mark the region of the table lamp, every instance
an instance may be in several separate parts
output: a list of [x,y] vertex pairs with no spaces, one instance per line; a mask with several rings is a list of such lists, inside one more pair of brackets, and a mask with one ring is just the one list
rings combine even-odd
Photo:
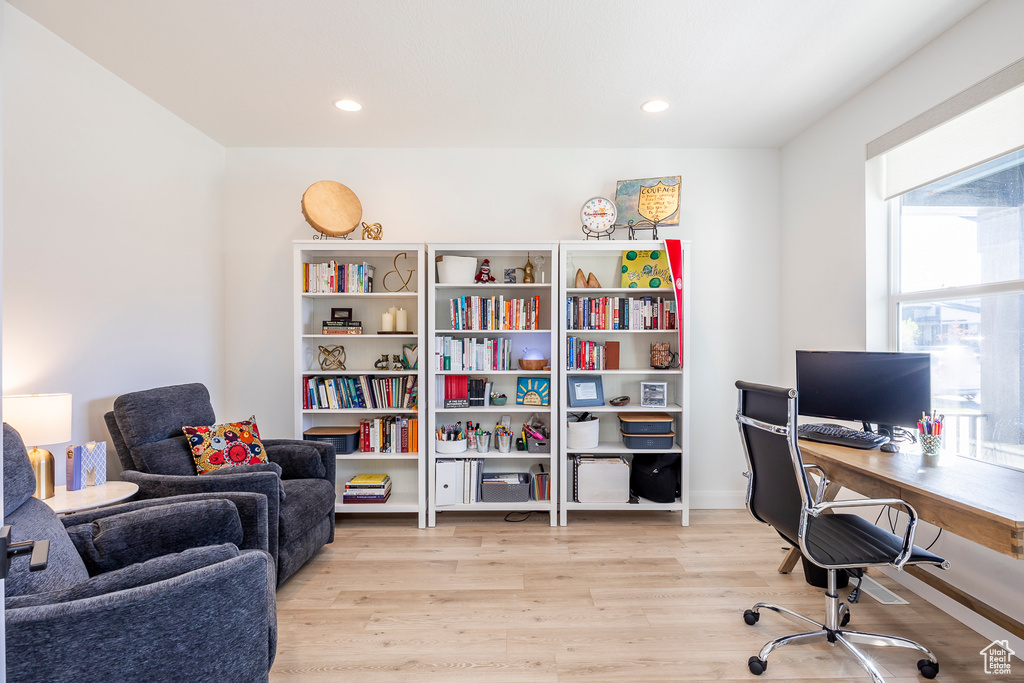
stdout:
[[25,444],[33,444],[28,453],[36,478],[35,498],[45,499],[54,496],[54,479],[55,467],[53,455],[47,450],[39,448],[39,444],[48,445],[71,441],[72,421],[72,398],[70,393],[3,396],[2,406],[3,420],[19,432]]

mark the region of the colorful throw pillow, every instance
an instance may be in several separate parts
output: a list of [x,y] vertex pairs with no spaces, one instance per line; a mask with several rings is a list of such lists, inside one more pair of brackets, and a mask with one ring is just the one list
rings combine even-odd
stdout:
[[257,424],[253,415],[248,421],[208,426],[183,427],[183,431],[188,440],[196,466],[197,473],[201,475],[225,467],[263,463],[267,462],[265,450],[260,440]]

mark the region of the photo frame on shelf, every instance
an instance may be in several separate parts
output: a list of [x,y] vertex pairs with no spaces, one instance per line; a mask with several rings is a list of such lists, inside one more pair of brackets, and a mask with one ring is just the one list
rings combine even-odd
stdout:
[[517,382],[516,401],[516,405],[525,405],[548,406],[550,403],[550,378],[520,377]]
[[331,321],[351,321],[353,309],[349,307],[331,307]]
[[640,381],[640,403],[642,407],[663,408],[667,407],[667,382]]
[[567,380],[568,406],[574,407],[604,406],[604,400],[602,380],[600,376],[568,376]]

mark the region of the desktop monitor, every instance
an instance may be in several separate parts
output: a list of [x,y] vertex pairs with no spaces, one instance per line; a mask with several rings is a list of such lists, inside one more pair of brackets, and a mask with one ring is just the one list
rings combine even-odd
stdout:
[[929,412],[931,398],[930,353],[818,351],[796,351],[796,367],[799,414],[812,417],[863,422],[867,432],[871,423],[875,424],[877,433],[893,436],[893,425],[914,428],[924,412]]

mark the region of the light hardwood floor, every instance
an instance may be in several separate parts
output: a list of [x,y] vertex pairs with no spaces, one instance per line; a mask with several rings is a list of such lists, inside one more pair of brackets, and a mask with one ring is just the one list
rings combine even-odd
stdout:
[[[774,652],[762,677],[750,675],[745,663],[768,639],[806,629],[767,611],[755,627],[745,625],[741,613],[757,601],[772,601],[819,619],[825,606],[822,591],[807,585],[800,570],[785,576],[775,572],[785,545],[772,529],[754,522],[745,511],[692,511],[690,527],[679,527],[677,513],[573,513],[568,527],[552,528],[544,514],[519,523],[505,523],[500,515],[439,514],[436,529],[418,530],[411,519],[377,516],[339,518],[335,539],[278,591],[279,645],[270,681],[281,683],[296,681],[493,681],[522,682],[617,681],[870,681],[845,653],[826,644],[784,648]],[[1010,681],[1010,677],[985,676],[979,652],[989,641],[875,571],[872,576],[911,603],[887,607],[866,596],[853,608],[850,628],[905,636],[923,642],[939,655],[941,670],[937,681]],[[915,652],[892,648],[869,648],[890,683],[918,681]]]

